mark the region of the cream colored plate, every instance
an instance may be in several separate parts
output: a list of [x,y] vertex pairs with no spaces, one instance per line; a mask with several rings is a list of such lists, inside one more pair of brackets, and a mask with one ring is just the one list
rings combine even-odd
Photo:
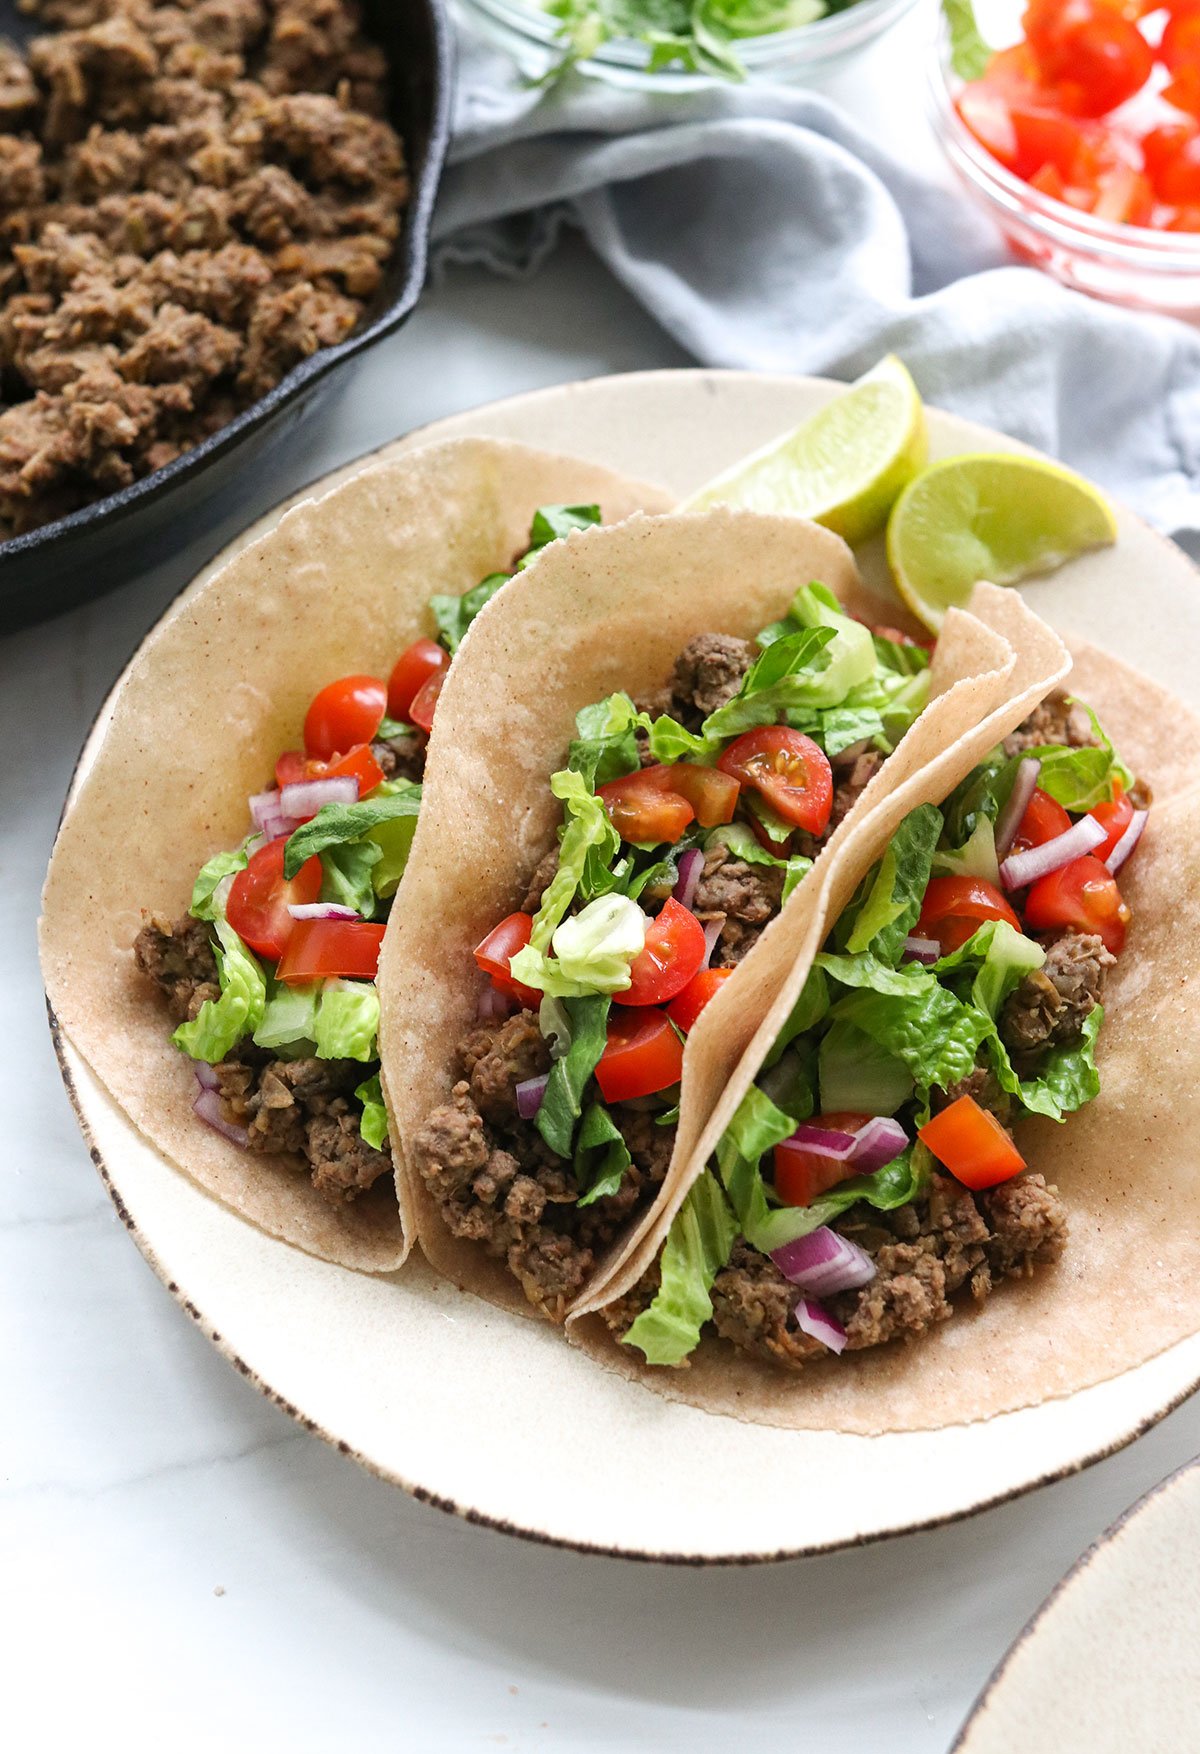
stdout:
[[1104,1754],[1190,1754],[1200,1743],[1200,1580],[1195,1557],[1200,1548],[1200,1463],[1191,1463],[1146,1496],[1087,1551],[1024,1630],[990,1680],[951,1754],[1068,1754],[1072,1749]]
[[[1125,1376],[1061,1400],[971,1426],[879,1437],[780,1431],[726,1420],[663,1401],[600,1370],[547,1327],[504,1315],[435,1282],[417,1261],[395,1280],[371,1279],[333,1268],[262,1236],[215,1204],[139,1139],[66,1042],[62,1063],[94,1155],[141,1250],[189,1313],[237,1367],[301,1421],[386,1478],[449,1510],[539,1539],[637,1556],[719,1561],[814,1552],[950,1520],[1070,1472],[1130,1441],[1191,1392],[1200,1380],[1200,1338],[1191,1339]],[[390,449],[476,432],[563,449],[684,492],[812,412],[837,386],[809,380],[682,370],[612,377],[523,396],[438,423]],[[1178,550],[1124,513],[1120,550],[1083,558],[1029,591],[1035,606],[1153,673],[1199,707],[1200,602],[1196,573]],[[930,421],[936,453],[1014,446],[998,434],[937,414]],[[103,710],[80,759],[85,772],[106,726]],[[1118,594],[1120,578],[1140,581],[1140,602]],[[241,540],[271,526],[277,510]]]

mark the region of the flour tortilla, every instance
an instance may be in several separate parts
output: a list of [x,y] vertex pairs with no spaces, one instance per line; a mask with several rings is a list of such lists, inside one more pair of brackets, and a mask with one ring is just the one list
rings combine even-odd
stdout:
[[[795,1376],[756,1361],[719,1339],[705,1338],[686,1370],[649,1369],[593,1313],[631,1287],[658,1251],[685,1191],[706,1161],[777,1032],[827,931],[905,813],[921,802],[939,802],[1059,679],[1060,664],[1042,665],[1029,641],[1021,641],[1011,615],[1020,597],[980,586],[970,608],[1018,642],[1024,668],[1010,702],[886,797],[810,891],[811,931],[795,968],[731,1087],[713,1111],[687,1178],[657,1210],[621,1267],[581,1306],[569,1334],[603,1363],[668,1397],[716,1412],[777,1426],[870,1434],[965,1423],[1068,1394],[1130,1369],[1200,1328],[1200,1082],[1196,1068],[1196,995],[1200,990],[1200,789],[1195,785],[1200,722],[1161,686],[1085,642],[1071,640],[1068,688],[1092,705],[1123,756],[1156,793],[1148,831],[1120,883],[1134,914],[1128,946],[1108,980],[1098,1056],[1101,1096],[1061,1125],[1034,1117],[1021,1123],[1016,1139],[1030,1166],[1057,1186],[1067,1205],[1070,1229],[1064,1260],[1024,1284],[1003,1286],[979,1309],[966,1308],[909,1347],[895,1345],[821,1362]],[[1037,645],[1053,660],[1040,625]]]
[[[318,687],[348,672],[386,673],[401,649],[431,629],[426,605],[433,592],[461,593],[510,563],[527,543],[531,518],[539,504],[599,502],[606,519],[670,506],[670,496],[586,463],[505,442],[470,439],[432,445],[360,473],[318,498],[305,501],[171,610],[143,645],[118,686],[98,752],[61,825],[44,892],[40,947],[48,997],[59,1026],[144,1136],[216,1198],[259,1227],[319,1257],[366,1271],[399,1267],[412,1243],[403,1186],[379,1185],[354,1205],[335,1209],[316,1192],[296,1160],[242,1151],[195,1119],[191,1107],[196,1088],[191,1062],[171,1044],[167,1010],[136,969],[130,947],[146,912],[175,918],[186,911],[195,872],[214,851],[237,845],[248,830],[247,797],[261,790],[278,751],[297,744],[306,706]],[[393,915],[405,912],[403,888]]]
[[[550,548],[475,621],[443,692],[427,761],[422,809],[407,877],[404,916],[387,934],[379,976],[384,1089],[402,1157],[416,1129],[450,1093],[458,1043],[473,1020],[480,985],[471,950],[523,898],[530,875],[552,841],[562,813],[547,780],[564,762],[577,710],[619,689],[637,697],[662,685],[683,645],[699,632],[718,631],[750,637],[784,611],[798,584],[821,580],[853,611],[866,603],[850,551],[835,535],[801,520],[720,509],[706,514],[632,518],[619,527],[575,533]],[[710,1114],[786,979],[802,942],[809,875],[687,1039],[675,1148],[664,1196],[692,1162]],[[951,613],[934,668],[931,747],[938,750],[1009,696],[1015,655],[1006,637],[968,614]],[[474,1242],[452,1237],[418,1175],[406,1176],[421,1247],[435,1268],[460,1286],[521,1314],[535,1314],[508,1270]],[[829,843],[822,864],[912,763],[910,732]],[[613,1269],[601,1262],[598,1281]]]

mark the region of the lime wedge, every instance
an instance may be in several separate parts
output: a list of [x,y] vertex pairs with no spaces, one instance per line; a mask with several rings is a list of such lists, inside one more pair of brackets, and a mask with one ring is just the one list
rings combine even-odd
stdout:
[[1085,551],[1113,544],[1117,533],[1113,510],[1098,489],[1081,477],[1049,461],[1007,453],[961,455],[929,466],[907,486],[892,510],[887,531],[888,557],[898,591],[909,608],[934,632],[939,628],[948,608],[963,605],[979,580],[1004,586],[1053,569]]
[[926,460],[927,440],[923,407],[914,383],[899,358],[890,356],[797,428],[743,460],[699,490],[679,509],[698,510],[721,504],[765,512],[803,516],[825,525],[855,545],[881,529],[895,498]]

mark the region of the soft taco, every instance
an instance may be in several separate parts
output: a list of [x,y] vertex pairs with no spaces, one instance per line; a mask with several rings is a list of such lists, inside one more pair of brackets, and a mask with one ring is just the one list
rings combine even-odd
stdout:
[[438,689],[471,617],[535,551],[573,526],[669,506],[666,495],[597,467],[508,443],[462,439],[371,468],[292,511],[178,604],[148,639],[119,685],[95,753],[64,815],[45,887],[40,939],[47,991],[57,1024],[141,1132],[176,1166],[248,1220],[312,1253],[355,1268],[386,1271],[402,1263],[412,1238],[403,1182],[397,1187],[378,1081],[376,963],[386,924],[405,908],[399,889],[418,811],[425,746]]
[[801,520],[718,510],[576,532],[550,549],[475,620],[440,700],[403,911],[384,944],[379,979],[385,1091],[422,1247],[437,1270],[500,1305],[560,1321],[668,1193],[802,947],[806,892],[815,872],[914,762],[914,726],[933,726],[918,748],[941,749],[1009,696],[1015,654],[1002,632],[955,611],[934,651],[854,617],[873,607],[841,539]]
[[1194,873],[1196,720],[1161,688],[1091,646],[1069,650],[1011,594],[979,586],[970,608],[1005,632],[1019,654],[1008,699],[886,792],[815,872],[798,900],[804,944],[737,1071],[715,1105],[696,1150],[636,1236],[576,1310],[571,1336],[604,1362],[679,1400],[766,1423],[867,1432],[936,1426],[1025,1406],[1112,1376],[1194,1329],[1200,1201],[1184,1104],[1199,894]]

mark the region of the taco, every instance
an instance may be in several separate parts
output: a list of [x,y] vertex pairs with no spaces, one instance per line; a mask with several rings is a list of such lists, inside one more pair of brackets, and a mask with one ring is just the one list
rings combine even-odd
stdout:
[[1016,595],[979,586],[970,609],[1005,630],[1020,655],[1009,699],[888,792],[814,874],[797,903],[805,914],[804,945],[742,1064],[715,1106],[695,1153],[636,1237],[577,1309],[571,1336],[604,1362],[678,1400],[765,1423],[869,1432],[925,1427],[988,1416],[1094,1383],[1148,1357],[1196,1327],[1197,1195],[1186,1107],[1178,1108],[1198,899],[1191,854],[1200,802],[1191,768],[1200,724],[1163,690],[1094,647],[1065,648],[1028,610],[1022,636]]
[[401,919],[390,931],[379,969],[383,1082],[423,1251],[446,1277],[508,1308],[560,1320],[669,1190],[798,954],[810,875],[911,765],[912,725],[927,725],[936,750],[1008,697],[1015,658],[1007,639],[968,614],[952,613],[935,652],[853,618],[872,606],[841,539],[801,520],[718,510],[576,532],[549,550],[475,620],[442,695]]
[[425,747],[440,682],[472,616],[535,551],[573,526],[669,505],[666,495],[587,464],[502,442],[464,440],[431,446],[363,472],[296,508],[181,601],[149,637],[115,692],[98,746],[62,821],[45,888],[40,942],[48,996],[56,1022],[144,1136],[211,1194],[260,1227],[319,1256],[357,1268],[386,1271],[401,1264],[412,1238],[403,1185],[397,1186],[378,1080],[374,972],[386,922],[405,907],[399,889],[417,815]]

